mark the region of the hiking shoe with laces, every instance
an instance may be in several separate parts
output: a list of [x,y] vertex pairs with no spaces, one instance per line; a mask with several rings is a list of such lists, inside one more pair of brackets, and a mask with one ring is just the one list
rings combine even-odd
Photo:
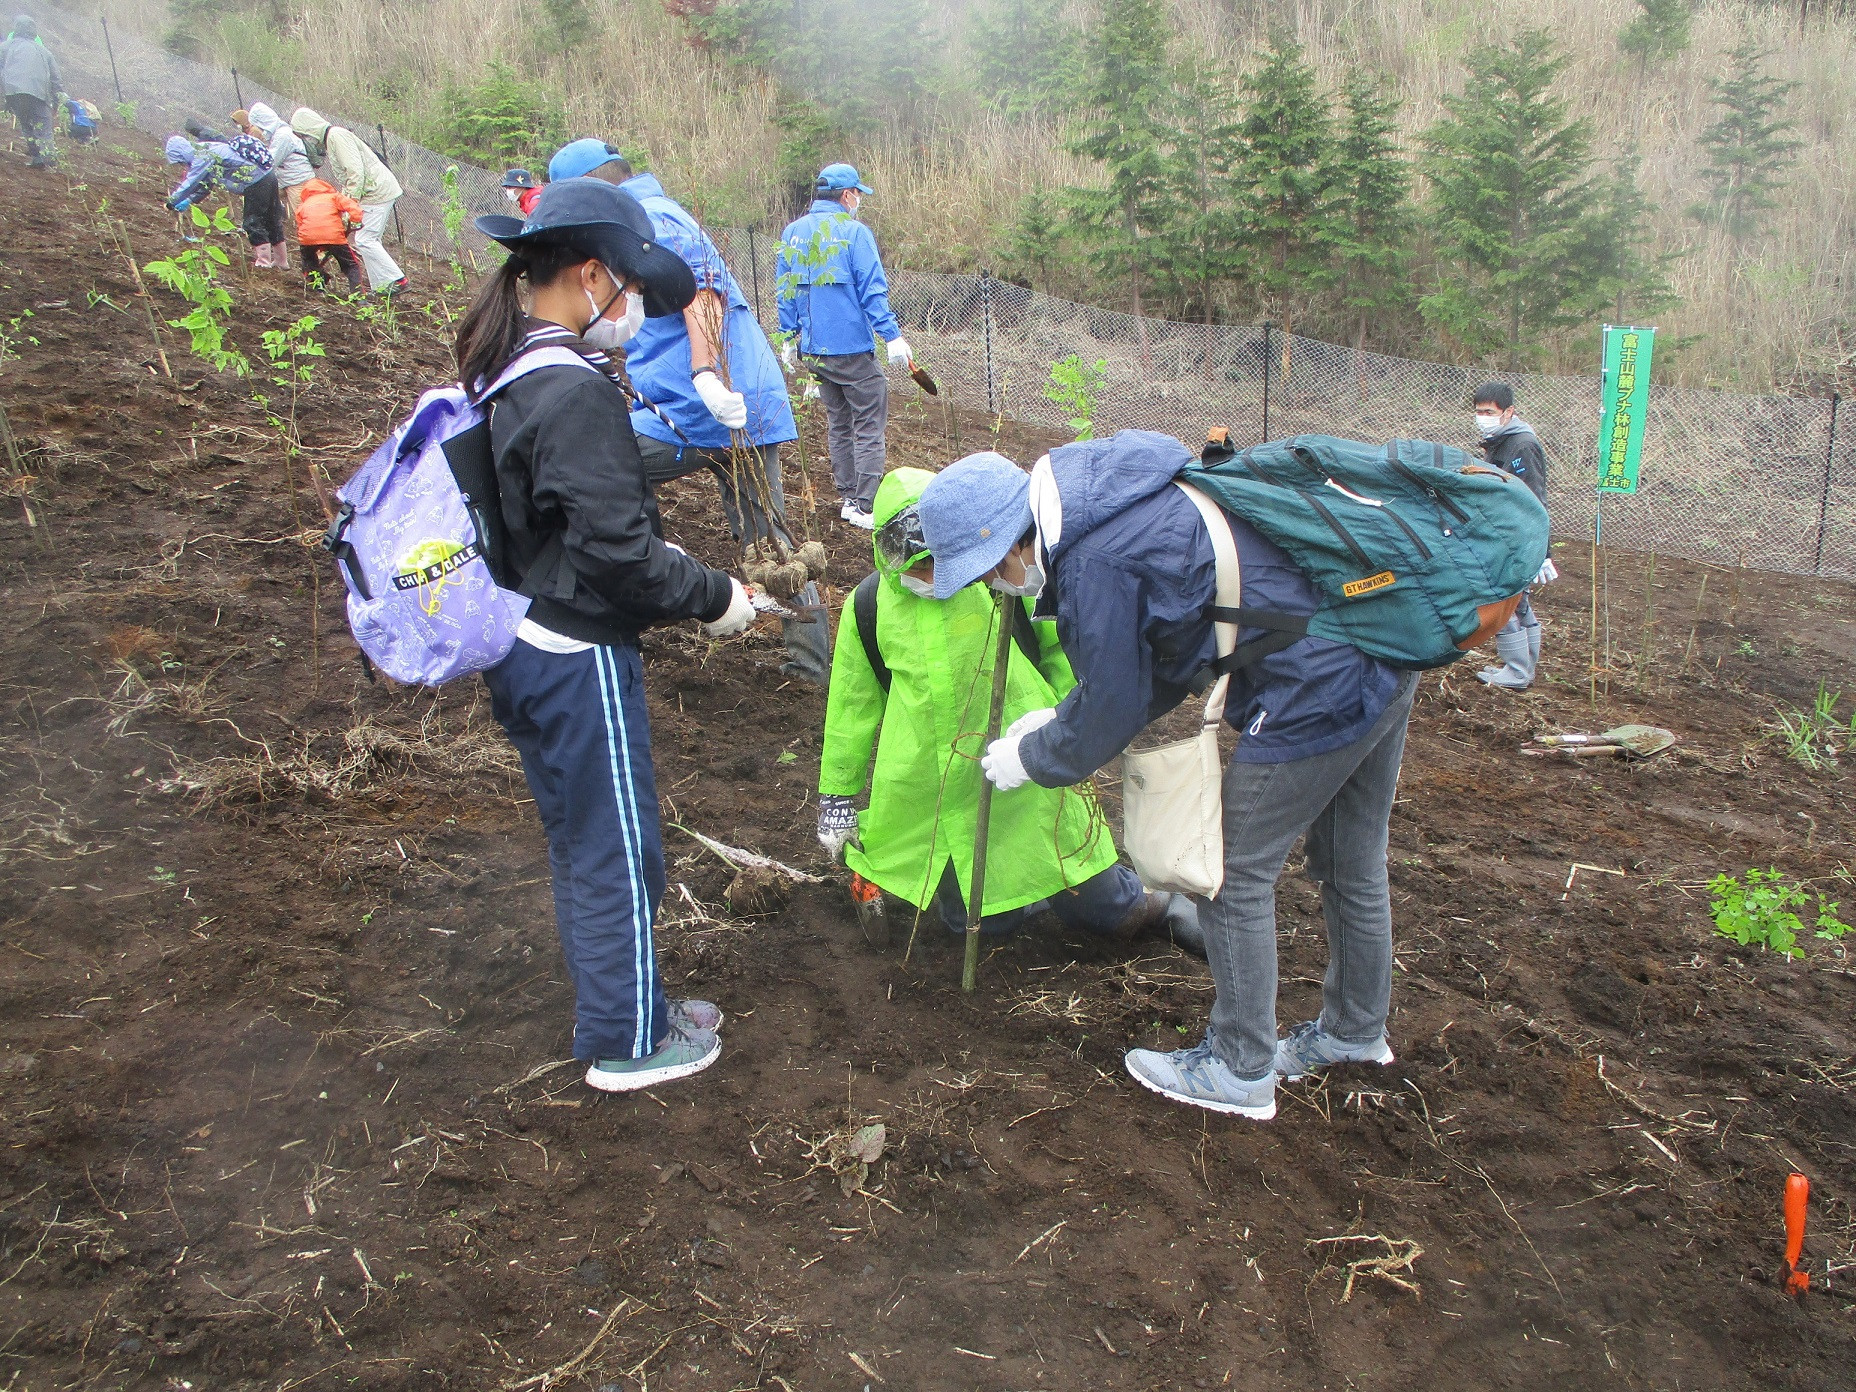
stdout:
[[692,998],[669,1001],[669,1017],[672,1026],[690,1032],[718,1033],[725,1020],[725,1015],[719,1007],[707,1001]]
[[1123,1059],[1128,1072],[1139,1084],[1166,1098],[1212,1111],[1265,1121],[1276,1115],[1275,1091],[1276,1077],[1273,1071],[1256,1080],[1238,1079],[1213,1049],[1209,1033],[1206,1040],[1193,1048],[1167,1053],[1141,1049],[1130,1050]]
[[1273,1070],[1285,1081],[1293,1081],[1327,1066],[1343,1063],[1373,1063],[1387,1066],[1396,1060],[1384,1033],[1375,1041],[1362,1044],[1346,1042],[1326,1032],[1318,1019],[1298,1024],[1277,1046]]
[[721,1044],[716,1034],[706,1031],[692,1031],[681,1028],[674,1021],[658,1050],[642,1058],[598,1060],[591,1064],[585,1076],[586,1083],[597,1090],[612,1092],[639,1090],[690,1076],[707,1068],[720,1056]]

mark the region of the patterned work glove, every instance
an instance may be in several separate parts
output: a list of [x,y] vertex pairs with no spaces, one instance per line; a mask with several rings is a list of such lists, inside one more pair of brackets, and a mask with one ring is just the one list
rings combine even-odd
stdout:
[[821,845],[834,861],[842,860],[845,846],[854,838],[857,830],[857,815],[851,797],[821,794],[819,799],[818,838]]
[[1545,561],[1534,579],[1533,584],[1537,586],[1543,586],[1553,583],[1559,579],[1560,574],[1554,562],[1550,558]]

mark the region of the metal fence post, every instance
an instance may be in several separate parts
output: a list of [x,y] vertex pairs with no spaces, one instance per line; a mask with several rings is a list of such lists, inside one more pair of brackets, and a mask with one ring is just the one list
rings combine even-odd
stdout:
[[746,229],[751,270],[756,320],[764,326],[765,322],[761,292],[760,265],[756,237],[756,223],[750,222]]
[[1263,365],[1262,426],[1261,440],[1268,441],[1270,437],[1270,400],[1273,350],[1272,343],[1273,324],[1266,320],[1263,325]]
[[[387,143],[383,123],[377,121],[377,134],[380,142],[378,153],[383,164],[391,171],[392,167],[387,157]],[[398,244],[403,248],[405,244],[405,236],[398,209],[396,198],[393,208],[393,215]]]
[[1827,434],[1827,442],[1818,516],[1815,574],[1822,575],[1826,541],[1828,504],[1831,490],[1834,456],[1837,436],[1840,396],[1833,390],[1830,399],[1830,412]]
[[230,71],[234,84],[238,109],[245,109],[245,104],[242,94],[242,89],[236,67],[232,67]]
[[125,100],[121,86],[106,15],[101,21],[118,103],[123,104]]
[[997,414],[994,380],[993,351],[992,292],[993,278],[989,268],[982,267],[980,272],[984,334],[985,363],[988,409],[988,414]]

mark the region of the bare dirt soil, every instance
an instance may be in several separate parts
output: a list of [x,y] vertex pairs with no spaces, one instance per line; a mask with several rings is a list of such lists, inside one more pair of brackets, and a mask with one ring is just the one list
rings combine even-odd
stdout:
[[[677,629],[645,644],[672,882],[660,929],[667,975],[731,1013],[718,1066],[659,1095],[595,1096],[565,1059],[571,998],[552,929],[545,848],[514,759],[473,681],[435,693],[368,684],[355,663],[305,487],[291,488],[250,379],[208,372],[165,327],[166,377],[128,263],[102,223],[120,216],[138,260],[174,249],[154,143],[118,133],[47,174],[10,155],[0,222],[0,393],[25,470],[0,501],[0,1257],[0,1388],[784,1388],[1849,1388],[1856,1363],[1856,981],[1829,943],[1794,963],[1713,936],[1705,881],[1769,864],[1844,895],[1851,852],[1849,777],[1794,764],[1763,731],[1775,705],[1856,683],[1847,587],[1612,556],[1609,691],[1588,698],[1590,557],[1563,546],[1564,583],[1545,592],[1546,681],[1520,698],[1481,688],[1468,663],[1423,681],[1392,836],[1398,959],[1391,1068],[1352,1068],[1288,1089],[1267,1126],[1167,1106],[1125,1078],[1123,1049],[1196,1040],[1211,996],[1204,967],[1168,948],[1120,956],[1041,925],[989,951],[975,996],[958,992],[957,944],[926,928],[910,957],[869,949],[811,834],[822,695],[782,679],[775,633],[712,647]],[[232,274],[240,346],[312,309],[328,352],[302,405],[310,456],[339,480],[446,366],[440,268],[420,263],[393,327],[302,295],[291,274]],[[1682,744],[1645,764],[1525,758],[1528,735],[1629,721],[1669,725]],[[1285,1025],[1315,1010],[1325,952],[1313,888],[1289,876],[1282,892]],[[725,906],[730,869],[679,826],[826,876],[752,920]],[[893,459],[933,465],[992,438],[986,420],[897,397]],[[1809,1296],[1782,1293],[1781,1186],[1793,1167],[1812,1177]],[[693,478],[667,494],[669,532],[718,564],[730,558],[711,483]],[[841,588],[868,569],[868,541],[817,512]],[[886,1127],[882,1158],[860,1172],[847,1137],[868,1122]],[[1028,459],[1046,442],[1005,428],[1000,447]],[[805,477],[831,493],[815,447]]]

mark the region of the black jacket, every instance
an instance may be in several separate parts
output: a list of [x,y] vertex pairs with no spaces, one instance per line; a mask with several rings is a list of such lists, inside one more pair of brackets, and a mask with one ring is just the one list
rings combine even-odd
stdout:
[[[605,644],[634,644],[642,629],[693,617],[709,622],[725,613],[732,595],[729,577],[663,542],[660,515],[631,429],[629,396],[615,377],[565,365],[540,368],[512,382],[496,396],[491,412],[491,439],[504,535],[498,539],[498,583],[533,595],[530,619],[569,638]],[[537,324],[528,341],[573,346],[597,366],[605,359],[556,326]]]
[[1490,463],[1519,478],[1529,487],[1543,505],[1547,502],[1547,468],[1543,450],[1537,435],[1525,422],[1514,420],[1505,429],[1503,433],[1484,441],[1482,447],[1484,458]]

